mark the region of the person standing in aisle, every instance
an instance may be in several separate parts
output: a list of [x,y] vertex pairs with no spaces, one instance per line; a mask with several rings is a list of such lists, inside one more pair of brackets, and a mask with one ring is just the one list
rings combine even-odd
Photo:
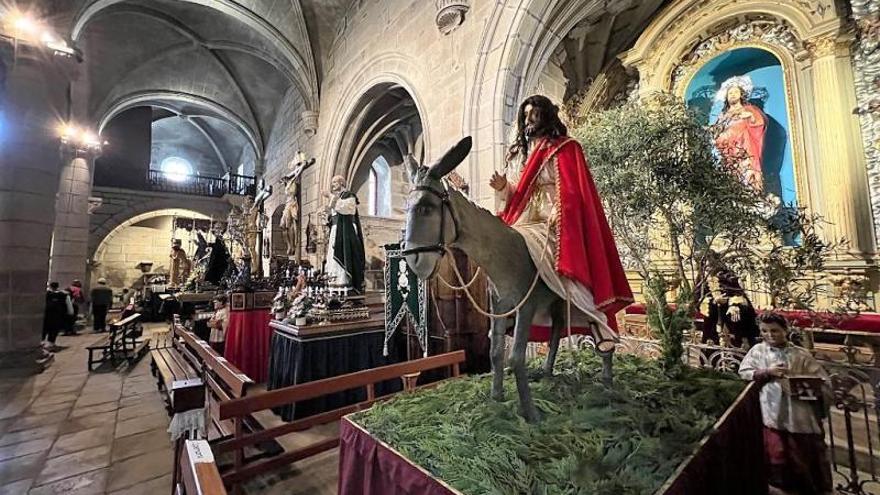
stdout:
[[59,282],[51,282],[46,294],[46,301],[43,326],[43,345],[46,350],[51,351],[57,350],[56,339],[60,330],[67,328],[68,319],[73,313],[73,305],[68,293],[59,289]]
[[93,328],[95,332],[105,331],[106,327],[106,315],[113,302],[113,292],[107,285],[106,279],[102,277],[98,279],[98,285],[91,290],[91,304],[93,319]]
[[85,301],[81,281],[77,279],[75,279],[68,288],[69,293],[73,304],[73,312],[66,330],[65,335],[76,335],[76,325],[80,309]]

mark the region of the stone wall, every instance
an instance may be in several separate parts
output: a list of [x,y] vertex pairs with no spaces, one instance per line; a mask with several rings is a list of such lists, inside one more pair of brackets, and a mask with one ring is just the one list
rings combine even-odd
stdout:
[[[172,217],[164,214],[123,228],[104,244],[95,259],[96,267],[92,275],[92,280],[102,277],[106,278],[109,286],[115,290],[131,286],[139,277],[141,273],[137,266],[140,261],[153,261],[152,272],[168,272]],[[183,243],[186,249],[188,243]]]
[[[325,202],[321,195],[337,167],[335,154],[339,148],[339,139],[351,119],[350,108],[364,92],[380,83],[397,83],[406,89],[416,102],[424,131],[425,161],[429,163],[463,136],[462,125],[465,109],[467,80],[471,74],[484,21],[489,11],[489,2],[474,2],[465,23],[450,35],[441,34],[434,23],[434,6],[421,0],[355,2],[344,21],[340,22],[341,29],[324,63],[317,134],[310,137],[303,132],[300,114],[305,107],[295,91],[289,92],[280,106],[270,137],[265,160],[265,179],[281,192],[278,180],[295,152],[300,149],[317,158],[317,165],[303,176],[303,229],[309,214],[316,215]],[[392,165],[392,215],[399,218],[403,215],[408,181],[402,167]],[[401,221],[395,220],[392,227],[370,227],[368,245],[398,240]],[[267,211],[271,212],[284,201],[282,194],[275,193],[267,204]],[[461,167],[466,178],[469,174],[466,163]],[[378,219],[376,225],[389,223],[384,219]],[[358,193],[364,205],[364,191]],[[365,219],[371,226],[374,221]]]
[[566,90],[567,79],[564,74],[558,59],[553,56],[548,62],[541,74],[534,92],[545,95],[553,101],[556,105],[561,106],[564,101]]
[[[270,132],[266,153],[264,180],[273,187],[273,193],[265,204],[265,211],[270,218],[276,217],[275,224],[280,218],[280,210],[287,200],[281,178],[290,171],[289,165],[296,162],[296,155],[300,150],[308,157],[315,157],[318,162],[303,173],[301,179],[302,189],[301,193],[302,209],[301,240],[305,239],[304,233],[308,220],[308,215],[317,212],[320,193],[313,185],[316,180],[318,169],[322,166],[320,157],[315,156],[314,137],[307,135],[301,117],[306,108],[304,100],[296,90],[290,89],[280,103],[273,127]],[[273,233],[269,227],[265,234],[272,237],[272,253],[283,253],[285,249],[282,238],[278,234],[278,229]],[[303,244],[302,255],[307,258]],[[311,262],[317,262],[316,258],[312,257]],[[312,222],[318,221],[314,216]]]

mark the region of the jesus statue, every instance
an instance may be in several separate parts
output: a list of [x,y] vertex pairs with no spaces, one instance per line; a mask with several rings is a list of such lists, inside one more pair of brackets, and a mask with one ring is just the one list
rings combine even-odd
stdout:
[[[580,144],[567,134],[567,129],[558,116],[558,108],[547,97],[536,95],[528,98],[523,102],[518,113],[516,138],[508,153],[507,163],[521,169],[517,183],[511,183],[505,175],[494,173],[489,185],[497,191],[505,206],[499,216],[522,235],[541,278],[550,289],[569,303],[571,333],[593,334],[592,327],[598,331],[597,342],[616,340],[615,314],[634,300],[622,266],[612,234]],[[551,325],[549,315],[538,315],[534,319],[529,340],[549,341]]]

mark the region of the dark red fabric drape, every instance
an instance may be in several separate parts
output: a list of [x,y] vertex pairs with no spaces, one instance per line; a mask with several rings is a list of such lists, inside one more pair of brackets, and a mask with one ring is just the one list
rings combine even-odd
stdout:
[[580,144],[571,138],[565,137],[558,140],[547,140],[538,144],[529,157],[518,184],[500,215],[507,225],[514,224],[527,207],[535,180],[543,166],[550,166],[554,153],[558,164],[557,194],[561,209],[558,227],[559,245],[556,262],[556,269],[559,274],[575,280],[591,290],[597,308],[608,316],[609,325],[616,329],[615,314],[633,301],[633,296],[619,257],[615,241],[607,220]]
[[337,495],[453,495],[457,493],[415,466],[379,442],[367,433],[351,423],[346,417],[340,421],[339,479]]
[[230,311],[224,354],[226,359],[257,383],[263,383],[267,381],[270,345],[272,329],[268,326],[272,317],[266,309],[238,311]]

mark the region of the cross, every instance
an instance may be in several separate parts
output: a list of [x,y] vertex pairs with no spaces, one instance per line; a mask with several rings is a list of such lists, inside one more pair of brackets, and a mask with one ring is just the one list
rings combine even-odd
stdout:
[[272,192],[272,186],[270,185],[267,186],[265,179],[261,179],[259,185],[256,195],[254,199],[254,207],[262,211],[265,201],[271,196]]
[[301,150],[297,155],[298,162],[290,165],[291,170],[292,171],[282,177],[282,181],[286,183],[292,181],[299,183],[303,172],[310,167],[315,164],[316,160],[315,158],[306,159],[304,154]]

